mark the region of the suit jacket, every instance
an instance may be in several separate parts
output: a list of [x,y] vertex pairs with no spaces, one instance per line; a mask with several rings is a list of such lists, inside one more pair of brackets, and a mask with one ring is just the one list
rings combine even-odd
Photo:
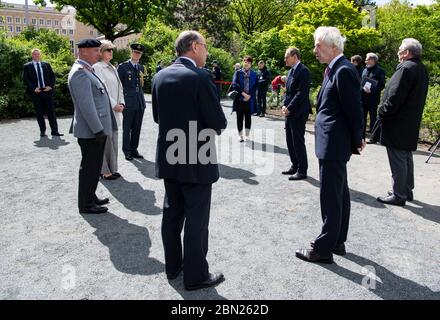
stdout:
[[[26,94],[35,94],[34,90],[39,87],[38,82],[38,76],[32,61],[27,63],[23,67],[23,73],[22,77],[26,87]],[[43,80],[46,86],[50,86],[54,90],[55,84],[55,75],[49,63],[40,61],[43,72],[42,77],[43,75]],[[53,93],[53,90],[49,90],[49,93]]]
[[[143,89],[141,83],[139,72],[138,73],[132,64],[129,59],[127,62],[121,63],[118,67],[117,71],[123,87],[125,106],[128,109],[145,109],[146,105],[145,100]],[[144,67],[140,64],[140,71],[144,74]]]
[[[240,93],[237,99],[234,100],[233,107],[233,111],[235,111],[239,101],[243,101],[244,97],[240,94],[244,91],[244,74],[243,68],[235,72],[233,76],[232,85],[231,83],[230,91],[236,91]],[[256,113],[256,94],[258,87],[258,78],[256,72],[250,69],[249,84],[249,94],[251,97],[249,101],[250,103],[250,110],[251,114]]]
[[306,114],[311,113],[311,106],[309,97],[310,87],[310,72],[308,68],[303,64],[299,63],[294,72],[292,76],[290,71],[286,84],[286,91],[284,100],[284,104],[290,112],[289,118],[293,118],[302,117]]
[[[216,88],[209,74],[202,69],[196,67],[188,59],[178,58],[174,64],[162,70],[154,76],[152,88],[152,104],[154,121],[159,124],[156,155],[156,174],[157,178],[172,179],[184,183],[210,184],[218,180],[219,172],[215,154],[213,154],[214,161],[207,164],[201,162],[198,156],[199,151],[204,153],[201,147],[207,142],[203,141],[197,142],[199,134],[203,129],[210,129],[214,130],[208,139],[215,147],[215,133],[220,134],[222,129],[226,128],[227,122],[219,101]],[[172,145],[176,146],[173,136],[169,142],[167,136],[174,129],[182,134],[177,141],[183,144],[183,149],[177,150],[176,156],[183,158],[182,163],[173,164],[167,161],[167,153]],[[197,128],[190,132],[190,121],[196,122]],[[196,142],[197,150],[191,149],[193,138]]]
[[103,130],[106,135],[109,135],[117,126],[115,118],[113,114],[109,97],[105,86],[98,77],[79,61],[77,60],[72,67],[68,77],[68,85],[74,106],[74,115],[71,130],[76,138],[89,139],[95,138],[97,133]]
[[397,149],[411,151],[416,150],[418,141],[421,120],[428,90],[429,81],[427,70],[419,58],[413,58],[398,65],[396,71],[388,82],[385,89],[379,109],[379,115],[382,125],[382,131],[379,140],[381,144]]
[[[377,64],[371,68],[365,68],[362,74],[361,85],[361,95],[362,103],[369,106],[375,106],[379,105],[381,92],[384,88],[385,84],[385,73],[383,69]],[[362,85],[367,81],[367,77],[377,81],[377,85],[371,87],[371,93],[367,93],[362,89]]]
[[334,64],[328,76],[324,81],[318,94],[317,113],[315,124],[315,151],[317,158],[325,160],[348,161],[352,153],[357,153],[357,148],[361,146],[363,134],[363,114],[359,86],[360,88],[360,78],[356,69],[345,57],[341,57]]

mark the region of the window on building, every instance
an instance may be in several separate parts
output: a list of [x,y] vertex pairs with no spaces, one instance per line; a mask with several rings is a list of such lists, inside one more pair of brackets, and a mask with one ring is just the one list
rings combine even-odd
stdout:
[[70,35],[73,35],[74,33],[72,29],[70,29],[69,32]]
[[68,19],[67,22],[67,27],[68,27],[72,26],[72,22],[71,19]]
[[21,26],[16,26],[16,33],[20,33],[21,31]]
[[10,23],[11,24],[13,20],[12,21],[12,17],[7,17],[7,23]]
[[27,24],[27,19],[25,18],[23,18],[23,24],[27,25],[25,24]]
[[39,25],[44,25],[44,19],[39,19]]
[[70,49],[73,54],[75,49],[75,44],[74,40],[70,40]]
[[91,29],[90,34],[92,37],[94,33]]
[[49,26],[53,25],[52,24],[52,20],[47,19],[46,21],[46,25]]
[[59,26],[59,21],[58,20],[54,20],[54,24],[55,26]]
[[31,24],[34,25],[38,24],[37,23],[37,19],[36,18],[32,18],[31,20]]
[[16,24],[20,24],[21,22],[21,18],[19,17],[15,17],[15,22]]
[[4,19],[1,15],[0,18],[0,24],[4,24]]
[[66,29],[62,29],[62,34],[65,35],[67,34]]
[[13,31],[13,26],[9,25],[8,27],[8,31],[12,33]]

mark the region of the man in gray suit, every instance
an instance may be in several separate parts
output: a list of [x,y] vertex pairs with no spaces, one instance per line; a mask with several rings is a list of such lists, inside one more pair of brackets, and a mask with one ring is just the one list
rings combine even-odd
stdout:
[[81,149],[82,157],[79,175],[78,206],[80,213],[98,214],[106,212],[108,208],[101,206],[109,202],[108,198],[102,199],[98,199],[95,193],[99,179],[100,170],[102,166],[104,149],[107,137],[113,129],[117,125],[112,110],[108,94],[104,85],[99,78],[95,75],[92,65],[98,62],[100,57],[100,41],[93,39],[83,39],[78,44],[78,58],[73,65],[68,78],[68,84],[74,105],[74,116],[70,133],[71,131],[77,139]]

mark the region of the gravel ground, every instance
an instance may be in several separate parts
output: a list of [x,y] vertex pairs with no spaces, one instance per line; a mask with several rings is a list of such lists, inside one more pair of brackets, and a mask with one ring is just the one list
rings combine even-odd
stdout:
[[80,150],[73,136],[67,134],[71,119],[59,119],[60,131],[66,135],[60,139],[50,137],[41,139],[35,118],[0,123],[0,188],[0,299],[288,299],[440,299],[440,157],[436,156],[426,165],[427,152],[419,149],[414,156],[416,178],[415,201],[402,208],[383,205],[374,200],[390,189],[390,172],[385,148],[379,145],[369,145],[362,156],[354,156],[349,163],[349,184],[351,189],[352,215],[346,257],[335,256],[335,265],[310,264],[295,258],[295,249],[308,247],[308,243],[319,233],[321,226],[319,199],[318,163],[314,155],[313,124],[308,124],[306,135],[307,150],[309,155],[309,179],[292,183],[279,173],[289,167],[283,120],[276,118],[252,118],[254,132],[268,132],[264,153],[260,150],[263,145],[256,135],[252,142],[238,144],[235,134],[235,115],[231,115],[229,102],[224,103],[232,135],[229,149],[223,148],[224,136],[220,142],[221,178],[213,187],[208,260],[212,271],[223,271],[227,280],[215,288],[189,292],[183,289],[182,276],[168,283],[164,273],[164,261],[160,230],[162,205],[164,194],[163,182],[154,177],[154,161],[157,127],[153,121],[149,104],[145,115],[139,151],[145,156],[145,160],[128,162],[120,154],[119,171],[124,178],[99,184],[98,195],[110,197],[109,214],[95,216],[79,215],[77,208],[77,191]]

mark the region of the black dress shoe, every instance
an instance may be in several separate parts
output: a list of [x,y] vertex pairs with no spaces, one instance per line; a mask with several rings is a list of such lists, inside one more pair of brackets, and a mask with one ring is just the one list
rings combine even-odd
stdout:
[[114,176],[118,178],[122,177],[120,173],[116,172],[114,172],[113,175]]
[[129,161],[133,160],[133,156],[129,154],[127,154],[126,156],[125,154],[125,159]]
[[108,209],[107,207],[99,206],[95,206],[97,205],[93,206],[84,208],[81,209],[80,207],[79,212],[82,214],[99,214],[104,213],[108,211]]
[[48,136],[44,133],[46,132],[41,132],[40,135],[40,137],[46,137]]
[[225,279],[223,274],[221,273],[209,273],[208,278],[208,279],[201,283],[196,285],[186,286],[185,287],[186,290],[196,290],[204,288],[206,288],[214,286],[224,281]]
[[167,273],[166,276],[167,274],[167,279],[169,280],[173,280],[177,278],[182,270],[183,270],[183,266],[181,266],[176,272],[172,273]]
[[261,117],[265,117],[265,115],[266,114],[262,113],[258,116]]
[[[413,201],[414,199],[412,191],[410,194],[409,193],[406,200],[409,201]],[[394,194],[393,193],[392,191],[388,191],[388,195],[390,196]]]
[[56,133],[51,133],[52,136],[64,136],[64,134],[60,134],[59,132],[54,132]]
[[143,159],[144,157],[140,154],[137,152],[135,153],[133,153],[131,154],[133,158],[138,158]]
[[379,202],[391,205],[401,206],[405,206],[405,200],[399,198],[393,194],[394,195],[392,195],[385,197],[378,197],[377,200]]
[[95,201],[95,203],[97,206],[101,206],[105,204],[108,204],[109,202],[109,198],[105,198],[101,199],[97,198]]
[[370,140],[366,143],[369,144],[375,144],[378,142],[375,140]]
[[101,174],[101,178],[105,180],[115,180],[118,178],[113,174],[112,174],[108,176],[102,175]]
[[307,249],[301,249],[296,251],[296,257],[303,260],[308,262],[332,264],[333,262],[333,256],[331,253],[328,255],[320,255],[313,250]]
[[288,178],[290,181],[301,180],[307,179],[307,175],[305,174],[303,174],[298,172]]
[[[339,245],[338,243],[332,251],[332,253],[338,255],[342,256],[346,254],[345,244],[344,243],[340,243]],[[314,241],[313,239],[310,243],[311,247],[314,248]]]
[[294,175],[297,171],[299,169],[291,167],[289,170],[285,171],[282,172],[283,175]]

